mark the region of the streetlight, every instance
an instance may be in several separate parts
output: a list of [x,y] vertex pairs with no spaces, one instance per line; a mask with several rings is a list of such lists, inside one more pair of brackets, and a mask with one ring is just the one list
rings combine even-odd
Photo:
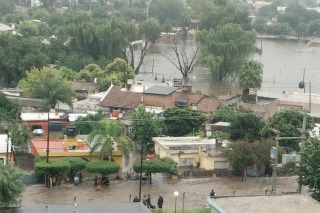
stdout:
[[179,196],[179,192],[177,191],[175,191],[173,195],[174,195],[175,199],[175,213],[176,213],[176,209],[177,197]]
[[50,116],[50,109],[47,116],[48,121],[47,124],[48,124],[47,127],[48,125],[47,132],[47,142],[46,157],[46,162],[49,163],[49,150],[50,152],[49,147],[49,135],[50,127],[49,129],[50,123],[50,119],[49,114]]
[[183,192],[183,200],[182,213],[184,213],[184,204],[185,192]]

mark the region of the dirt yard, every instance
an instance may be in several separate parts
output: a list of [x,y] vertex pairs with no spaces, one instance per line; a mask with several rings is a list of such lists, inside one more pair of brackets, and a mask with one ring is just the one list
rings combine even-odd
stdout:
[[[180,194],[177,200],[177,208],[182,208],[183,196],[185,208],[199,208],[207,206],[206,198],[213,188],[218,196],[260,195],[264,195],[266,191],[270,195],[271,187],[271,178],[265,177],[247,178],[246,182],[241,182],[241,178],[215,178],[195,179],[169,180],[164,178],[160,175],[153,175],[153,183],[150,185],[148,181],[143,181],[142,188],[142,195],[151,194],[151,203],[155,205],[159,196],[162,195],[164,199],[164,209],[174,209],[174,191],[178,191]],[[35,185],[27,187],[22,196],[22,206],[26,206],[42,204],[48,205],[53,204],[73,204],[74,197],[77,197],[77,203],[104,203],[102,202],[114,203],[129,202],[130,196],[132,201],[134,196],[139,195],[139,181],[133,180],[121,180],[111,181],[109,186],[105,187],[102,191],[96,191],[93,182],[84,180],[83,184],[79,186],[75,186],[71,184],[64,184],[60,186],[49,189],[42,185]],[[281,177],[277,179],[277,194],[290,192],[294,192],[298,189],[297,177]]]

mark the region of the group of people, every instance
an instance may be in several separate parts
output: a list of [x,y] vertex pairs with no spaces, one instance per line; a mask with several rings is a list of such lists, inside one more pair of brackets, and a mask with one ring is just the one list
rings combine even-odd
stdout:
[[[153,209],[157,208],[153,205],[152,206],[151,200],[151,196],[150,194],[146,195],[148,196],[144,195],[142,201],[145,206],[147,206],[148,209]],[[157,205],[158,204],[159,211],[162,211],[163,203],[164,201],[162,196],[160,195],[158,199]],[[133,200],[133,202],[140,202],[139,198],[136,195]]]
[[53,175],[55,176],[50,176],[49,180],[50,188],[52,188],[54,186],[60,186],[61,182],[61,176],[59,175]]

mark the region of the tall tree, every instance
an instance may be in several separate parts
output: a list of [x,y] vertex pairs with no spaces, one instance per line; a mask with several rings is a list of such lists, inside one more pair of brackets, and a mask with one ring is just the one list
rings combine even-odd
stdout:
[[231,124],[230,127],[230,139],[233,140],[242,140],[252,142],[252,141],[261,140],[261,131],[264,126],[264,124],[261,118],[257,117],[256,114],[252,113],[241,113],[243,114],[239,114]]
[[94,151],[99,151],[99,156],[100,160],[107,158],[112,158],[112,151],[115,149],[119,149],[128,161],[130,153],[133,149],[133,145],[129,137],[125,135],[125,128],[123,124],[117,121],[114,121],[105,119],[98,122],[95,126],[92,132],[90,132],[88,139],[90,146],[90,151],[91,157]]
[[263,65],[259,62],[252,60],[248,60],[250,61],[247,61],[241,66],[240,71],[238,75],[239,83],[241,88],[243,88],[243,95],[248,95],[249,93],[249,88],[254,88],[258,89],[261,88],[262,81],[263,77]]
[[192,110],[188,108],[181,108],[175,107],[166,109],[163,115],[165,117],[166,133],[169,136],[182,136],[195,132],[197,132],[206,119],[206,117],[201,111],[193,110]]
[[204,64],[208,65],[212,73],[212,77],[220,81],[222,81],[229,77],[234,77],[241,66],[243,61],[252,53],[256,50],[255,44],[256,40],[256,34],[253,32],[246,31],[242,29],[240,25],[232,24],[226,24],[226,25],[218,27],[216,31],[212,29],[208,31],[203,31],[199,33],[197,39],[201,42],[203,50],[202,61]]
[[24,176],[24,172],[20,169],[19,168],[14,166],[12,167],[9,165],[4,165],[0,162],[0,184],[1,188],[0,195],[0,207],[6,207],[18,204],[18,197],[20,196],[24,189],[24,185],[22,181],[22,180]]
[[47,65],[50,61],[49,57],[43,52],[44,48],[44,44],[42,44],[39,38],[31,37],[26,37],[17,35],[7,34],[0,34],[0,72],[1,70],[0,84],[6,86],[10,86],[15,87],[18,81],[25,76],[25,71],[34,68],[39,68]]
[[164,57],[168,60],[179,70],[183,77],[184,83],[187,84],[189,83],[189,76],[193,71],[198,62],[197,57],[199,48],[198,41],[194,50],[192,46],[188,51],[188,47],[184,45],[181,45],[176,37],[174,37],[173,42],[174,43],[170,46],[174,54],[174,56],[170,55],[164,55]]
[[154,142],[152,141],[152,137],[154,137],[159,136],[162,132],[162,122],[158,119],[156,118],[154,114],[146,111],[145,107],[142,104],[137,110],[131,117],[131,120],[132,132],[134,136],[141,148],[143,147],[144,152],[149,153],[153,153]]

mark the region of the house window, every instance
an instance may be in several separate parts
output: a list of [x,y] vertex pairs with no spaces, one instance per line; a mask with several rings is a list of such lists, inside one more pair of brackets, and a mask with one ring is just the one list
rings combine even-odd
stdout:
[[182,167],[192,167],[193,165],[193,160],[195,159],[191,158],[181,158],[179,161],[179,166]]
[[214,169],[227,169],[228,168],[227,165],[227,161],[214,161]]

